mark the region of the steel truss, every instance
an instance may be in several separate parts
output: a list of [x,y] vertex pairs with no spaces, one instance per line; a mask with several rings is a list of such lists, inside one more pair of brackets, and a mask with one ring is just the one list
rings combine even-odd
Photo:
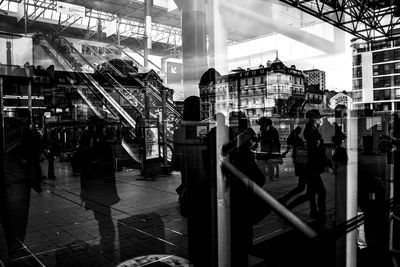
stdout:
[[400,26],[399,7],[395,0],[307,0],[279,0],[282,2],[299,9],[304,12],[316,17],[359,38],[369,41],[386,38],[392,38],[400,36]]
[[[27,17],[29,22],[28,27],[30,27],[39,19],[49,19],[54,21],[54,24],[58,24],[60,32],[61,32],[72,26],[81,30],[87,38],[95,34],[97,29],[97,23],[99,23],[105,28],[107,23],[116,19],[119,20],[120,39],[135,38],[139,40],[144,37],[144,30],[145,26],[143,21],[129,16],[118,18],[118,15],[92,9],[86,8],[86,13],[84,18],[70,15],[61,14],[57,13],[56,4],[57,0],[26,0],[27,8]],[[181,46],[182,42],[181,33],[181,29],[156,23],[152,23],[152,37],[154,42],[158,42],[165,47],[169,48],[172,46]],[[0,9],[7,11],[16,12],[18,4],[24,2],[20,0],[0,0]]]

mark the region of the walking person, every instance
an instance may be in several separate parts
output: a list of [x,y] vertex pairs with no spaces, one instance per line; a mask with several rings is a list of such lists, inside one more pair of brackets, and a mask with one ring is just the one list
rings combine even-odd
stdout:
[[298,178],[298,185],[281,198],[278,200],[284,205],[293,197],[301,193],[305,190],[307,185],[307,192],[304,194],[298,197],[291,202],[287,206],[288,209],[292,209],[297,206],[307,201],[310,201],[310,206],[312,214],[316,213],[316,204],[311,202],[316,200],[309,196],[310,195],[308,183],[308,179],[306,171],[307,155],[305,148],[305,144],[303,140],[300,136],[302,130],[300,126],[297,126],[290,134],[287,139],[287,149],[282,155],[284,158],[292,148],[292,157],[294,166],[295,174]]
[[[265,117],[261,117],[257,122],[260,126],[260,130],[261,134],[260,139],[261,152],[266,152],[271,155],[276,153],[280,153],[280,147],[281,147],[279,139],[279,134],[276,128],[272,124],[272,120]],[[274,176],[277,180],[279,177],[279,159],[271,159],[271,158],[267,160],[267,165],[269,180],[272,181],[274,180]]]
[[334,135],[335,137],[335,126],[329,122],[330,121],[326,118],[322,118],[322,123],[318,130],[323,140],[323,145],[325,149],[325,153],[327,160],[326,164],[329,168],[333,168],[332,157],[335,146],[333,140]]
[[[305,127],[304,133],[304,137],[306,141],[306,146],[308,154],[308,161],[306,165],[306,175],[308,176],[309,182],[308,184],[311,201],[310,200],[311,209],[310,217],[317,219],[323,226],[326,221],[326,190],[321,178],[320,174],[324,171],[325,165],[325,153],[323,147],[323,140],[315,124],[316,123],[314,119],[309,119],[309,120]],[[315,207],[315,197],[318,196],[317,200],[317,204]]]

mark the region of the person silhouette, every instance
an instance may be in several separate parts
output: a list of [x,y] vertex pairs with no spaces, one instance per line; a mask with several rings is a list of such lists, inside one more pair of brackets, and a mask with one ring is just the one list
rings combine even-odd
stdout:
[[[300,136],[302,130],[300,126],[297,126],[290,134],[287,139],[287,149],[282,155],[284,158],[292,148],[292,157],[294,166],[295,174],[298,178],[298,185],[278,200],[284,205],[293,197],[305,190],[308,183],[306,172],[306,166],[305,162],[299,159],[300,155],[301,149],[305,150],[305,145],[303,140]],[[308,192],[304,195],[300,196],[287,205],[288,209],[292,209],[297,206],[306,201],[311,199]],[[311,208],[316,206],[311,204]],[[309,190],[309,186],[307,186],[307,190]]]
[[[279,134],[276,128],[274,127],[270,118],[262,117],[256,122],[260,125],[260,140],[261,152],[266,152],[271,154],[274,153],[280,153],[280,147]],[[269,180],[273,182],[274,178],[279,178],[279,165],[278,160],[274,158],[275,159],[267,159],[267,165]]]
[[325,155],[327,159],[327,163],[328,167],[333,168],[332,157],[335,146],[333,139],[335,135],[336,130],[334,125],[330,123],[328,119],[325,116],[322,120],[322,123],[318,130],[323,140],[323,144],[325,151]]
[[[269,213],[270,209],[254,192],[254,188],[246,185],[241,181],[233,177],[229,180],[230,190],[231,238],[232,266],[247,266],[248,262],[248,252],[252,245],[253,229],[253,225],[259,222]],[[257,145],[257,136],[253,129],[249,127],[249,123],[245,114],[241,112],[231,112],[229,120],[233,137],[229,143],[223,146],[222,151],[223,155],[229,155],[229,161],[240,171],[258,186],[262,187],[265,182],[265,177],[257,165],[252,151]]]
[[[309,181],[308,185],[309,187],[309,192],[311,200],[310,203],[310,217],[317,219],[320,223],[324,225],[326,221],[326,190],[321,178],[320,174],[324,171],[325,165],[325,153],[323,149],[323,140],[315,124],[316,123],[314,119],[310,118],[308,122],[305,127],[304,133],[304,137],[306,141],[306,146],[308,153],[308,161],[306,165],[306,171]],[[315,207],[315,196],[318,196],[317,204]]]
[[100,239],[100,246],[114,246],[115,232],[114,226],[111,215],[111,206],[121,201],[117,192],[113,164],[113,157],[111,147],[107,141],[104,131],[104,122],[96,118],[91,118],[87,129],[82,135],[80,142],[80,152],[82,157],[81,164],[81,189],[80,196],[85,208],[93,211],[94,216],[98,223]]

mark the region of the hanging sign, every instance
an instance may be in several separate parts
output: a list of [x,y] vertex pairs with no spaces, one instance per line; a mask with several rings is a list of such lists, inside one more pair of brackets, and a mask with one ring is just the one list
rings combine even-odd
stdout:
[[352,108],[352,98],[342,93],[338,93],[330,99],[329,103],[329,107],[332,109],[335,109],[338,105],[342,105],[346,107],[347,109],[351,110]]
[[57,13],[65,14],[69,15],[73,15],[81,17],[85,17],[85,7],[83,6],[76,5],[58,1],[57,4]]

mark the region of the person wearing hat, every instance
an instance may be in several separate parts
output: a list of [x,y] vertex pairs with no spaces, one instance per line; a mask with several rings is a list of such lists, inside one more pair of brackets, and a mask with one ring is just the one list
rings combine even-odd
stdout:
[[[276,128],[272,125],[272,121],[270,118],[262,117],[256,121],[260,126],[260,142],[261,152],[266,152],[271,154],[274,153],[280,153],[280,147],[279,134]],[[267,166],[269,178],[270,181],[273,181],[274,177],[274,173],[276,169],[275,178],[279,178],[279,162],[275,159],[267,159]]]

